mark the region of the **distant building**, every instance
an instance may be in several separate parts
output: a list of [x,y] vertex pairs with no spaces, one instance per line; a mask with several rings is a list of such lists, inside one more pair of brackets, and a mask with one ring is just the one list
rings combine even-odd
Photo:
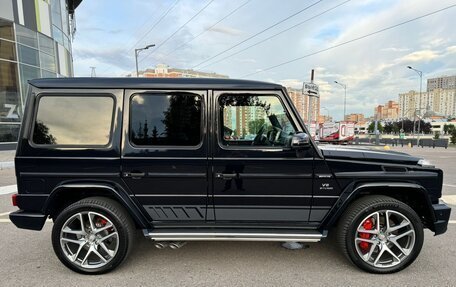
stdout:
[[[308,113],[309,97],[303,95],[301,89],[296,89],[289,87],[287,87],[287,91],[301,118],[306,122],[308,121]],[[317,121],[319,120],[320,112],[320,98],[312,97],[312,111],[311,120],[313,121]]]
[[332,122],[333,120],[333,118],[331,116],[327,115],[319,115],[318,119],[318,123]]
[[379,120],[389,120],[393,121],[398,119],[400,114],[400,106],[397,102],[390,100],[384,105],[378,105],[374,110],[374,118],[375,118]]
[[[212,73],[197,71],[191,69],[187,69],[171,68],[165,64],[157,64],[154,69],[148,69],[139,72],[139,77],[154,78],[229,78],[228,76],[215,73]],[[131,76],[136,76],[136,73],[128,75]]]
[[444,89],[436,88],[431,91],[421,93],[421,108],[420,105],[420,96],[418,92],[414,91],[410,91],[407,93],[403,93],[399,94],[400,117],[405,118],[414,119],[415,110],[418,115],[421,115],[425,118],[429,118],[438,116],[445,117],[456,117],[456,89]]
[[445,76],[434,78],[432,78],[427,80],[427,92],[434,91],[432,90],[439,89],[456,89],[456,75],[452,76]]
[[358,113],[351,113],[353,114],[345,115],[345,116],[344,120],[347,121],[354,122],[358,122],[362,123],[366,121],[365,118],[364,114]]

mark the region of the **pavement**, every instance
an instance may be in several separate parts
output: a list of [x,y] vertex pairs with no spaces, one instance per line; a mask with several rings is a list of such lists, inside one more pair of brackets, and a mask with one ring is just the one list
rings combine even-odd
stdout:
[[[310,248],[298,250],[288,250],[281,247],[279,243],[259,242],[191,242],[177,250],[166,249],[160,250],[154,248],[152,242],[138,236],[138,241],[128,259],[119,268],[108,274],[96,276],[85,276],[72,272],[60,263],[53,252],[50,238],[52,223],[48,222],[41,232],[18,229],[9,222],[7,214],[16,208],[11,206],[8,188],[14,188],[15,181],[14,168],[5,168],[0,170],[0,286],[185,286],[369,286],[373,285],[392,286],[456,286],[456,273],[453,268],[456,264],[456,245],[453,239],[456,235],[456,201],[452,201],[456,196],[456,149],[402,148],[391,148],[428,159],[438,167],[444,169],[443,199],[454,208],[447,233],[435,237],[429,230],[425,230],[425,242],[420,255],[414,263],[406,269],[398,273],[389,275],[372,275],[359,270],[348,262],[338,250],[333,233],[321,243],[310,244]],[[0,159],[12,160],[13,152],[8,155],[0,153]]]

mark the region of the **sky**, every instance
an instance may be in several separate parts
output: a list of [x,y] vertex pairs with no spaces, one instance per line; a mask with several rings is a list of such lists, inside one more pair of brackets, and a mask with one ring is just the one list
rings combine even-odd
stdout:
[[398,94],[412,90],[419,90],[420,82],[418,74],[405,67],[409,65],[423,72],[423,91],[426,86],[426,79],[446,75],[456,75],[456,30],[454,26],[456,15],[456,6],[429,16],[350,42],[358,38],[456,4],[456,1],[404,0],[241,0],[84,0],[76,10],[76,24],[77,30],[73,43],[73,56],[75,76],[91,76],[91,67],[96,67],[96,76],[125,76],[135,71],[134,49],[151,44],[157,45],[140,53],[138,59],[140,71],[162,63],[177,68],[187,68],[224,74],[230,77],[275,82],[288,87],[302,88],[302,83],[310,81],[310,70],[315,68],[315,82],[319,85],[321,104],[335,120],[343,119],[344,89],[333,81],[337,81],[347,85],[347,113],[363,113],[367,116],[371,116],[376,105],[383,104],[389,100],[398,100]]

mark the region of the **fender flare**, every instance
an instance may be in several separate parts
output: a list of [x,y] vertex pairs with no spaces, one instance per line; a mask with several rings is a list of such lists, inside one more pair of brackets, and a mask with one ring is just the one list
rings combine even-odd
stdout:
[[81,182],[77,183],[64,183],[54,188],[51,192],[44,205],[42,210],[43,214],[48,214],[52,203],[55,198],[64,190],[73,189],[73,190],[84,189],[100,189],[106,191],[111,195],[124,207],[135,222],[142,228],[150,228],[151,226],[137,205],[130,197],[126,191],[119,186],[112,186],[111,184],[103,183],[96,183],[92,182],[88,183]]
[[334,225],[335,222],[339,219],[341,215],[346,209],[357,197],[361,192],[370,190],[374,188],[400,188],[406,190],[412,190],[420,195],[425,201],[430,218],[429,227],[432,231],[434,223],[436,220],[431,200],[430,199],[425,188],[420,185],[415,183],[405,182],[374,182],[366,183],[352,182],[347,186],[341,194],[338,200],[330,210],[320,226],[320,227],[325,229]]

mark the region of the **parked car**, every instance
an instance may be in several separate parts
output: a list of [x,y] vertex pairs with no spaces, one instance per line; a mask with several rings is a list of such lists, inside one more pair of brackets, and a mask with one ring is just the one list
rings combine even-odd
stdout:
[[[138,229],[159,248],[180,248],[187,241],[221,240],[238,241],[319,242],[330,232],[336,233],[341,251],[358,267],[371,273],[387,273],[396,272],[410,265],[419,254],[423,244],[423,228],[431,229],[438,236],[446,231],[451,209],[438,201],[442,194],[442,171],[423,160],[403,153],[315,145],[283,86],[262,82],[222,79],[69,78],[31,80],[15,160],[18,191],[11,199],[18,210],[10,214],[11,221],[19,228],[42,230],[47,218],[53,219],[52,244],[57,256],[64,265],[76,272],[98,274],[113,270],[123,261],[134,246],[135,234]],[[254,129],[256,137],[227,136],[227,132],[237,135],[251,134]]]

